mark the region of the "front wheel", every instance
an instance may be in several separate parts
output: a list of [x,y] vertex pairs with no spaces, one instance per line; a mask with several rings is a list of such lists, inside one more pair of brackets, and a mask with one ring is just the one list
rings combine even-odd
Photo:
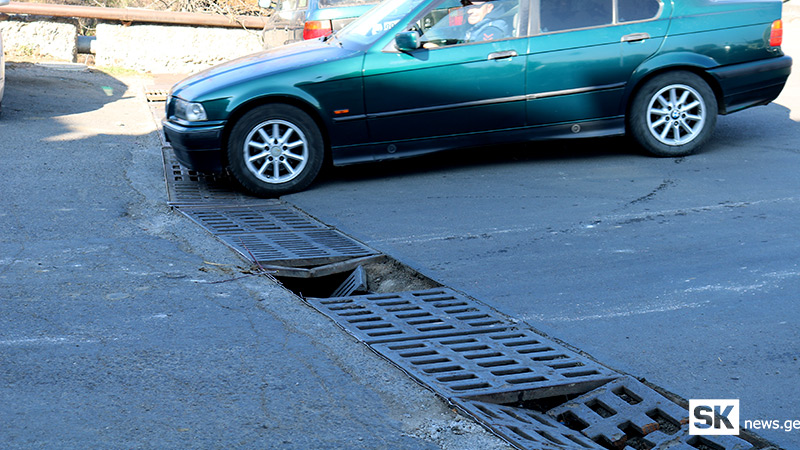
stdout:
[[707,83],[698,75],[684,71],[676,71],[659,75],[645,83],[635,96],[628,117],[628,129],[639,144],[652,153],[658,156],[676,157],[692,154],[705,144],[712,134],[716,123],[718,108],[715,95]]
[[305,188],[313,181],[320,171],[324,156],[323,140],[318,127],[312,118],[300,109],[289,105],[274,104],[257,107],[248,112],[237,121],[229,135],[227,153],[231,172],[244,189],[260,197],[273,197],[299,191]]

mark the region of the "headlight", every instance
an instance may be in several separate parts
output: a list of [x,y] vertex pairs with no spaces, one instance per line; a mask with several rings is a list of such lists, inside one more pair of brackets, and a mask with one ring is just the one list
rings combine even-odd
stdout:
[[188,121],[203,121],[207,120],[207,115],[204,108],[200,103],[189,102],[173,96],[174,106],[174,114],[177,118],[184,119]]

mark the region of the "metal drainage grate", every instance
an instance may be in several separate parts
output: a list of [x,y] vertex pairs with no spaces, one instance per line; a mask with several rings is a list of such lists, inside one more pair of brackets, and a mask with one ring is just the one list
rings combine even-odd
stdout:
[[305,299],[314,307],[334,320],[347,331],[363,342],[371,344],[482,333],[506,329],[511,326],[489,309],[449,289],[437,289],[433,290],[322,299],[313,298]]
[[701,448],[724,450],[738,450],[753,449],[752,445],[741,439],[731,436],[688,436],[688,411],[645,385],[630,377],[624,377],[585,394],[549,411],[550,415],[595,441],[610,446],[632,450],[639,448],[680,450],[694,450]]
[[222,234],[217,237],[238,252],[244,257],[258,263],[277,264],[299,267],[328,264],[366,256],[375,255],[375,251],[335,230],[314,230],[312,231],[291,231],[254,234]]
[[311,305],[330,317],[351,334],[366,343],[414,377],[446,398],[469,396],[500,402],[522,401],[552,396],[584,393],[617,377],[616,373],[551,341],[529,329],[520,329],[490,309],[449,289],[436,289],[425,291],[320,299],[307,299]]
[[222,205],[189,207],[181,208],[180,211],[201,226],[216,235],[231,234],[262,233],[285,231],[327,229],[327,226],[296,209],[284,204],[277,200],[264,200],[262,204],[258,204],[226,207]]
[[[754,446],[734,436],[689,436],[685,410],[630,377],[616,380],[620,375],[527,329],[520,329],[488,308],[449,289],[362,296],[350,295],[366,288],[361,271],[355,271],[335,293],[348,296],[328,299],[306,299],[310,304],[421,382],[469,413],[510,442],[523,449],[551,450],[614,448],[629,450],[690,450],[694,449],[749,450]],[[225,176],[207,175],[187,170],[178,163],[170,146],[162,147],[170,203],[249,260],[266,264],[282,264],[297,268],[329,265],[329,270],[378,254],[374,250],[279,202],[253,198],[238,192]],[[547,412],[567,426],[534,411],[496,404],[518,402],[587,393]]]
[[178,162],[171,147],[165,145],[162,149],[169,200],[168,204],[172,206],[187,206],[219,203],[226,204],[236,203],[241,204],[262,203],[263,200],[238,192],[232,180],[222,174],[206,174],[187,169]]
[[530,410],[471,400],[455,400],[454,404],[483,423],[488,426],[498,434],[518,447],[526,449],[549,450],[606,450],[578,432],[570,429],[549,416]]
[[161,89],[153,87],[154,88],[149,88],[144,91],[147,102],[165,102],[169,94],[169,89]]
[[587,392],[617,377],[617,373],[562,347],[530,330],[511,329],[485,334],[371,345],[373,348],[423,383],[446,398],[469,396],[498,403],[518,402],[562,395],[569,395]]

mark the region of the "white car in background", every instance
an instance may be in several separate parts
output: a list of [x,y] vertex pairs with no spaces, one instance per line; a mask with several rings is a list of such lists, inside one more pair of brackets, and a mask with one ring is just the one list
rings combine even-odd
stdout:
[[[4,68],[5,70],[4,62],[4,58],[2,42],[2,36],[0,33],[0,114],[2,111],[2,102],[4,90]],[[0,7],[8,4],[10,0],[0,0]]]

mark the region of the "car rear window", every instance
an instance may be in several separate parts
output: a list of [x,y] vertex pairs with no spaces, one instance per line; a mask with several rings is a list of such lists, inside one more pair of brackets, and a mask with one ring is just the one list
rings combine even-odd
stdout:
[[617,0],[618,4],[618,18],[619,22],[627,22],[645,20],[655,17],[658,13],[661,5],[659,0]]
[[341,7],[356,6],[371,5],[376,4],[380,2],[380,0],[319,0],[319,8]]
[[[593,27],[614,24],[613,10],[615,1],[611,0],[540,0],[540,27],[543,32],[550,32]],[[661,0],[617,0],[618,13],[616,23],[639,21],[654,18],[660,10]]]
[[556,31],[605,25],[613,23],[613,0],[540,0],[541,26],[542,31]]

